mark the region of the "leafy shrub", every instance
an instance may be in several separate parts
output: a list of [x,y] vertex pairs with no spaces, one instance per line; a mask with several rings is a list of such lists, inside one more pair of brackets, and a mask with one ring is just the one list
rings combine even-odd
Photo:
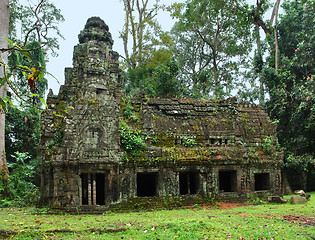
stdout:
[[124,116],[128,118],[130,120],[135,121],[137,120],[137,116],[134,112],[134,109],[131,103],[130,102],[129,100],[126,104],[126,108],[124,112]]
[[285,167],[294,169],[298,171],[306,171],[306,172],[315,167],[315,160],[313,156],[309,154],[301,155],[303,156],[298,156],[294,154],[290,153],[286,158],[285,165]]
[[0,201],[0,206],[6,207],[7,206],[24,206],[29,205],[36,204],[39,199],[39,192],[38,187],[34,184],[35,180],[34,178],[39,168],[38,160],[32,160],[29,153],[23,153],[17,152],[11,157],[16,160],[14,162],[8,163],[10,174],[8,178],[2,176],[0,180],[0,194],[1,192]]
[[120,129],[121,141],[122,144],[126,150],[128,152],[132,155],[134,156],[140,152],[142,148],[146,147],[146,144],[143,139],[141,130],[134,130],[125,123],[126,122],[121,121],[120,125]]
[[192,146],[196,145],[196,141],[193,139],[188,138],[184,137],[183,140],[182,144],[184,145],[182,146],[189,147],[194,147]]
[[267,136],[264,140],[264,142],[262,144],[262,148],[263,152],[267,154],[271,154],[275,145],[276,145],[275,142],[274,138],[270,136]]

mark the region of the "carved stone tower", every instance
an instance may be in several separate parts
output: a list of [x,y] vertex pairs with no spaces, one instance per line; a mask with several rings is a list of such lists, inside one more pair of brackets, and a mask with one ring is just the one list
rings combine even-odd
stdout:
[[84,29],[79,33],[79,44],[74,47],[73,62],[73,68],[65,68],[65,83],[60,89],[58,96],[54,96],[51,90],[48,95],[47,102],[49,108],[44,112],[43,116],[41,145],[43,153],[41,197],[45,203],[51,203],[55,206],[70,208],[77,206],[86,206],[105,205],[110,202],[115,202],[118,198],[118,185],[117,181],[118,165],[121,158],[119,128],[121,88],[121,72],[118,65],[118,53],[112,51],[113,41],[108,27],[103,20],[97,17],[91,17],[87,22]]

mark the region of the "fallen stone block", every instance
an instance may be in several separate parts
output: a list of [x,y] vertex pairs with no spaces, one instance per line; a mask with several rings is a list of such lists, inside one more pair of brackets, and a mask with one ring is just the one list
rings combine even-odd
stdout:
[[288,200],[286,199],[281,198],[283,197],[277,196],[269,196],[268,198],[268,202],[273,203],[287,203]]
[[291,197],[289,201],[290,201],[291,204],[299,204],[306,203],[308,201],[305,197],[299,196],[295,196]]
[[295,193],[295,194],[300,196],[305,197],[305,191],[303,190],[297,190],[293,192]]

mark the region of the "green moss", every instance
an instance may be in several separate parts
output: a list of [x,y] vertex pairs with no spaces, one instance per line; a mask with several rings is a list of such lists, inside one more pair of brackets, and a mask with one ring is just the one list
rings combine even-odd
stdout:
[[172,134],[159,132],[160,133],[156,133],[155,137],[158,141],[156,145],[156,146],[161,147],[174,147],[175,145],[175,141],[176,137],[173,135]]

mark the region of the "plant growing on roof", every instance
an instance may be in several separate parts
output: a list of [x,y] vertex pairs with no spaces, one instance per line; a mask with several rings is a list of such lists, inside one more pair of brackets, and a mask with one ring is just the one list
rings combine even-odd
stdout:
[[121,121],[120,124],[120,128],[121,144],[124,146],[125,150],[133,156],[134,156],[141,152],[141,149],[147,146],[143,139],[141,130],[134,130],[130,127],[123,121]]

